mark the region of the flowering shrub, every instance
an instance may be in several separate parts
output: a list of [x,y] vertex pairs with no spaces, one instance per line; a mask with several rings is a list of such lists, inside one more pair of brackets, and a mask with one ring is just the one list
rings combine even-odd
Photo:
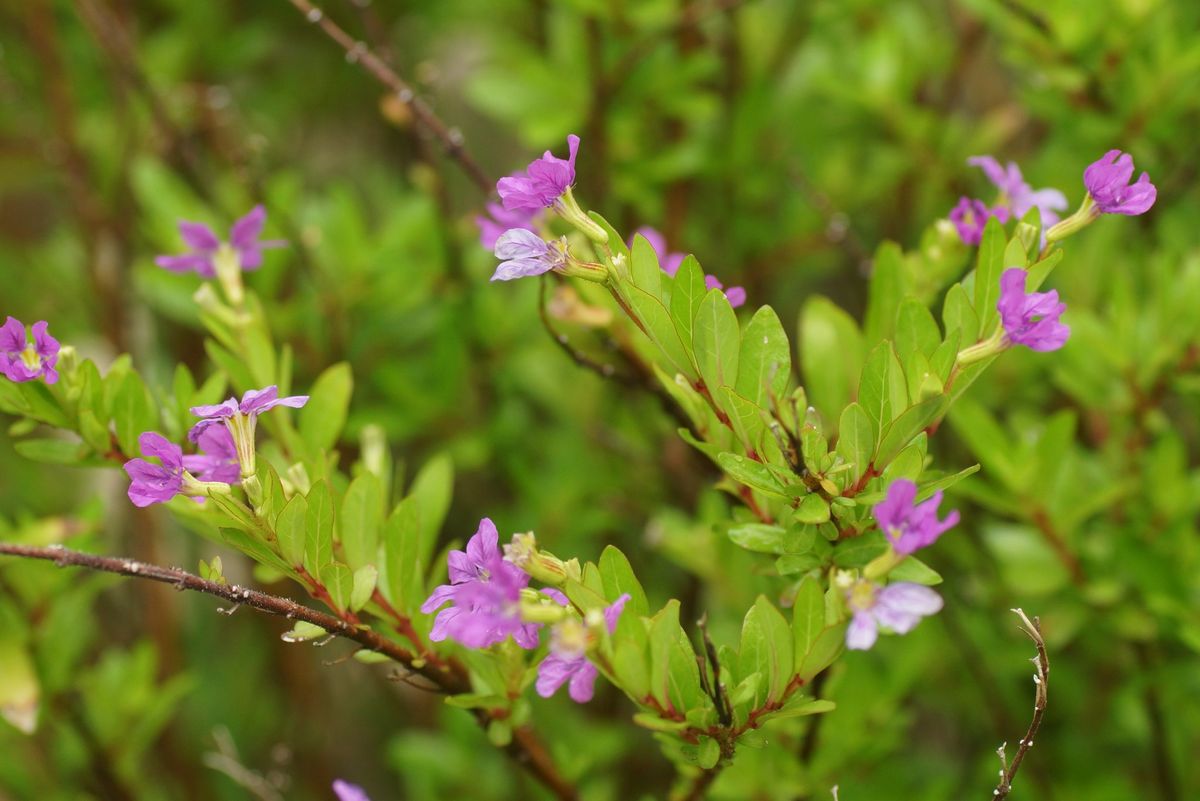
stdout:
[[[598,426],[610,415],[652,416],[642,398],[654,398],[679,426],[651,441],[693,477],[692,510],[657,513],[644,540],[538,536],[538,530],[583,527],[608,499],[570,500],[544,521],[509,506],[480,520],[456,509],[454,462],[438,453],[407,474],[389,449],[386,407],[355,408],[357,388],[379,381],[421,404],[425,385],[396,378],[351,346],[348,361],[300,371],[296,361],[324,358],[297,330],[328,322],[288,306],[296,282],[329,280],[341,292],[353,278],[306,275],[299,263],[321,240],[298,215],[256,205],[221,236],[207,224],[178,220],[185,253],[137,255],[188,290],[173,302],[206,337],[191,358],[160,366],[133,355],[101,357],[51,319],[27,328],[11,315],[0,331],[0,406],[20,455],[46,463],[125,470],[127,500],[140,510],[160,505],[204,550],[198,573],[64,547],[65,534],[3,535],[0,553],[164,582],[285,618],[287,643],[352,642],[352,660],[388,664],[398,682],[445,698],[444,729],[476,727],[534,781],[524,791],[563,799],[640,796],[602,778],[580,742],[649,759],[651,741],[670,768],[669,797],[822,797],[827,787],[810,774],[820,718],[837,714],[839,702],[886,691],[863,683],[837,689],[853,660],[876,659],[878,687],[927,668],[900,649],[936,624],[955,630],[996,572],[1020,572],[1019,562],[982,557],[1012,532],[988,527],[985,544],[968,506],[1030,523],[1083,602],[1107,604],[1127,590],[1114,575],[1090,585],[1064,536],[1137,489],[1077,448],[1073,414],[1000,421],[979,397],[998,382],[1015,382],[1012,364],[1037,364],[1074,402],[1091,403],[1110,389],[1103,369],[1113,325],[1138,342],[1155,343],[1147,321],[1114,298],[1111,327],[1089,289],[1046,289],[1095,232],[1138,223],[1101,216],[1156,212],[1157,187],[1125,152],[1077,156],[1075,187],[1033,189],[1016,163],[978,155],[961,164],[964,182],[977,166],[997,192],[990,201],[963,196],[909,251],[886,242],[867,261],[860,317],[815,292],[804,297],[793,337],[773,302],[736,264],[709,265],[648,224],[626,210],[588,202],[592,140],[570,134],[564,159],[551,150],[494,184],[474,221],[488,268],[451,274],[482,301],[455,306],[444,324],[476,337],[466,354],[425,354],[437,368],[492,370],[505,359],[506,317],[538,291],[540,320],[579,368],[637,390],[601,408],[566,392],[571,412]],[[1156,296],[1181,335],[1139,361],[1125,360],[1136,423],[1123,443],[1097,432],[1098,448],[1177,467],[1148,470],[1145,493],[1192,487],[1185,447],[1161,436],[1166,424],[1152,418],[1165,378],[1145,370],[1195,367],[1197,326],[1180,304],[1199,286],[1195,264],[1155,272]],[[1007,737],[998,786],[974,776],[975,792],[1006,796],[1047,710],[1050,654],[1038,619],[1019,615],[1036,648],[1034,719],[1027,731],[997,732],[984,757]],[[29,636],[0,643],[0,711],[25,731],[37,729],[40,687]],[[534,440],[547,452],[557,447],[538,421],[483,391],[434,406],[486,406],[496,441]],[[410,431],[447,448],[486,476],[491,452],[451,421]],[[340,801],[392,797],[339,767],[321,786]],[[1194,503],[1162,498],[1145,521],[1187,534]],[[1147,600],[1197,643],[1194,611],[1174,597]],[[825,736],[846,754],[874,723],[862,712]],[[419,325],[435,304],[422,299],[400,313],[388,309],[379,330]],[[555,477],[529,463],[504,489],[536,494]],[[10,617],[22,632],[66,589],[56,588]],[[638,489],[637,449],[628,449],[629,474],[612,477],[615,494]],[[110,683],[127,672],[154,686],[153,653],[139,670],[114,665]],[[540,393],[540,360],[528,359],[520,392]],[[688,571],[688,582],[660,582],[660,557]],[[1019,578],[1004,590],[1005,605],[1030,606]],[[937,552],[951,547],[972,554],[939,571]],[[221,772],[246,779],[232,752],[220,748]],[[981,671],[971,637],[955,631],[972,671]],[[352,329],[359,322],[330,302],[327,316]],[[588,728],[601,706],[618,709],[614,720]],[[1102,538],[1081,552],[1136,547]],[[408,765],[418,746],[407,741],[392,757]],[[1055,625],[1084,626],[1067,607]],[[426,786],[444,793],[454,778],[439,777]],[[318,25],[325,12],[296,3]],[[377,283],[356,287],[367,305]],[[1130,569],[1151,570],[1135,552]],[[29,308],[0,308],[31,320]]]

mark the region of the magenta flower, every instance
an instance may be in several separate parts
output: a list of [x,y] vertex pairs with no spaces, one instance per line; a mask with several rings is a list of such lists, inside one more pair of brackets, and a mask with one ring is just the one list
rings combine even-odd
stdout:
[[24,323],[9,315],[0,330],[0,372],[14,382],[27,382],[42,376],[47,384],[55,384],[59,378],[56,368],[60,347],[58,341],[48,333],[48,322],[38,321],[32,326],[33,342],[28,340]]
[[1148,174],[1143,171],[1137,182],[1129,184],[1134,172],[1132,156],[1114,148],[1084,170],[1084,184],[1100,212],[1129,215],[1140,215],[1149,210],[1156,200],[1157,189],[1150,181]]
[[1005,168],[992,156],[976,156],[968,159],[968,164],[979,167],[1002,194],[998,205],[1007,207],[1013,217],[1019,220],[1032,208],[1038,207],[1043,228],[1047,229],[1061,218],[1057,212],[1064,211],[1068,206],[1068,202],[1063,193],[1056,189],[1050,188],[1034,190],[1024,181],[1019,165],[1010,161]]
[[990,209],[980,200],[968,198],[964,196],[949,214],[949,219],[954,225],[964,243],[970,245],[976,245],[980,244],[983,232],[989,217],[995,217],[1005,224],[1009,218],[1009,210],[1003,206],[998,206]]
[[143,457],[157,458],[161,464],[157,465],[140,458],[134,458],[124,463],[124,469],[131,481],[127,495],[136,507],[146,507],[156,503],[165,503],[183,492],[185,472],[182,451],[180,447],[154,432],[146,432],[139,436],[139,447]]
[[496,257],[502,260],[492,277],[492,281],[514,279],[539,275],[555,269],[561,269],[566,266],[567,261],[565,253],[560,247],[547,242],[535,233],[522,228],[513,228],[503,233],[495,243],[494,253]]
[[[294,396],[279,398],[277,386],[272,385],[260,390],[250,390],[245,392],[240,403],[233,397],[217,405],[204,405],[190,408],[191,413],[202,418],[189,432],[189,439],[194,442],[199,442],[200,435],[211,426],[222,423],[228,424],[240,417],[249,419],[251,435],[253,433],[254,423],[258,415],[279,406],[295,408],[303,407],[308,402],[309,396]],[[237,432],[231,424],[230,429],[236,445]]]
[[[195,272],[206,278],[216,277],[214,258],[223,244],[217,235],[209,226],[199,223],[181,220],[178,225],[181,237],[190,252],[180,255],[163,255],[155,258],[156,265],[174,272]],[[287,243],[282,240],[260,240],[266,217],[266,212],[262,205],[256,205],[250,212],[235,222],[231,228],[228,245],[237,253],[241,269],[249,271],[258,269],[263,263],[262,250],[285,247]]]
[[950,511],[944,520],[938,520],[937,515],[943,494],[940,490],[921,504],[914,505],[917,489],[915,483],[906,479],[897,479],[889,485],[885,500],[874,506],[872,512],[879,527],[885,534],[898,554],[909,555],[920,549],[933,544],[941,535],[959,522],[959,514],[957,510]]
[[532,212],[545,208],[552,208],[575,181],[575,164],[580,138],[573,134],[567,137],[569,156],[566,160],[555,157],[548,149],[541,158],[530,163],[524,172],[500,179],[496,185],[504,208],[509,211],[526,210]]
[[1036,351],[1043,352],[1057,350],[1065,344],[1070,334],[1070,328],[1059,321],[1067,305],[1060,303],[1057,289],[1044,293],[1025,293],[1027,273],[1024,269],[1014,267],[1005,270],[1001,277],[1001,293],[997,305],[1003,327],[1009,341],[1026,346]]
[[[664,236],[654,228],[647,226],[642,226],[636,230],[635,235],[639,234],[643,236],[651,246],[657,257],[661,269],[670,276],[674,277],[685,258],[685,254],[676,252],[669,252]],[[707,289],[721,289],[733,308],[737,308],[744,304],[747,298],[745,290],[741,287],[732,287],[727,290],[719,279],[712,275],[705,275],[705,285]],[[632,246],[632,238],[629,245]]]
[[[553,628],[549,655],[539,664],[536,690],[540,696],[547,698],[553,696],[562,685],[569,682],[568,695],[578,703],[586,703],[593,697],[595,680],[598,674],[597,668],[586,657],[588,641],[587,630],[578,620],[571,619],[557,625]],[[626,592],[605,609],[603,615],[606,626],[610,634],[614,632],[624,607],[631,597]]]
[[204,429],[198,436],[196,442],[202,453],[182,456],[183,467],[198,479],[204,481],[231,484],[238,482],[240,478],[240,466],[233,437],[228,428],[224,426],[211,426]]
[[846,647],[852,650],[868,650],[875,644],[880,628],[899,634],[904,634],[912,630],[922,618],[939,612],[943,605],[942,599],[936,592],[925,586],[904,582],[894,583],[882,588],[868,581],[861,581],[847,593],[848,603],[853,615],[846,634]]
[[[503,558],[495,525],[490,519],[483,518],[474,537],[469,540],[465,551],[451,551],[448,557],[450,583],[437,587],[421,607],[423,613],[430,614],[439,610],[429,637],[434,642],[452,639],[469,648],[484,648],[503,641],[510,636],[524,649],[536,648],[539,624],[522,622],[519,608],[521,592],[529,583],[529,575]],[[448,601],[452,606],[442,608]]]
[[536,231],[533,221],[535,213],[525,209],[514,211],[509,211],[499,204],[489,202],[486,207],[487,215],[476,215],[475,220],[480,232],[480,241],[483,247],[489,251],[494,249],[498,240],[503,233],[511,229],[522,229],[532,232]]
[[332,788],[337,797],[338,801],[370,801],[370,800],[363,788],[340,779],[338,779],[333,782]]

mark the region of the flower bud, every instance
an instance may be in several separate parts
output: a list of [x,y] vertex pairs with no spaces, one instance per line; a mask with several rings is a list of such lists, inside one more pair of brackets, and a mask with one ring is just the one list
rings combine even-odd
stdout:
[[548,552],[538,549],[535,536],[531,531],[523,534],[514,534],[511,543],[504,546],[504,559],[527,573],[533,578],[545,584],[557,587],[564,586],[568,579],[580,580],[581,576],[578,560],[562,561]]

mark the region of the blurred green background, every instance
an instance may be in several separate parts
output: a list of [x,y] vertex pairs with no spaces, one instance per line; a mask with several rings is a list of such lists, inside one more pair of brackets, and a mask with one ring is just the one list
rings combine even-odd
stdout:
[[[1082,199],[1081,169],[1113,146],[1129,151],[1160,187],[1156,208],[1140,219],[1103,220],[1071,240],[1055,278],[1076,336],[1058,355],[1014,354],[975,387],[932,444],[947,470],[984,463],[950,498],[966,522],[932,554],[948,607],[916,631],[840,661],[822,688],[839,706],[799,740],[741,754],[713,788],[712,798],[823,799],[836,783],[842,800],[984,798],[995,784],[997,745],[1021,737],[1032,697],[1030,648],[1007,610],[1016,605],[1043,617],[1053,664],[1050,713],[1013,798],[1102,801],[1200,798],[1200,538],[1200,376],[1197,130],[1200,125],[1200,5],[1180,0],[800,2],[777,0],[326,0],[325,13],[396,66],[493,178],[509,173],[574,131],[583,138],[576,195],[624,231],[652,224],[711,271],[793,322],[804,299],[821,292],[861,316],[873,251],[886,238],[911,251],[963,193],[989,200],[993,191],[965,159],[984,152],[1020,162],[1028,181]],[[344,453],[354,454],[364,425],[382,425],[398,462],[414,468],[439,451],[451,454],[458,474],[446,537],[466,538],[486,514],[505,532],[533,529],[560,555],[594,558],[609,541],[626,551],[655,602],[678,596],[692,621],[713,603],[745,609],[753,594],[738,578],[764,567],[712,530],[726,512],[711,469],[681,441],[656,398],[572,365],[540,325],[536,282],[488,284],[495,260],[478,245],[472,218],[486,198],[400,105],[287,1],[15,0],[0,5],[0,315],[49,320],[55,335],[102,363],[129,351],[147,380],[166,387],[177,362],[209,375],[192,294],[199,282],[154,268],[154,255],[178,250],[177,218],[201,219],[222,230],[257,201],[269,209],[268,232],[291,240],[249,283],[269,303],[276,338],[295,348],[298,390],[339,359],[352,363],[357,384]],[[540,798],[461,712],[327,649],[280,643],[280,624],[247,611],[220,617],[209,599],[36,565],[0,564],[0,626],[36,626],[35,664],[43,695],[39,729],[29,736],[0,721],[0,799],[320,799],[341,775],[386,798]],[[157,511],[134,511],[119,472],[45,467],[22,460],[0,431],[0,535],[46,526],[101,551],[191,567],[217,552]],[[584,709],[562,698],[537,704],[536,718],[568,773],[588,772],[587,799],[662,797],[673,773],[620,698],[604,693]],[[714,636],[735,636],[737,616],[714,621]],[[226,552],[228,574],[248,571]]]

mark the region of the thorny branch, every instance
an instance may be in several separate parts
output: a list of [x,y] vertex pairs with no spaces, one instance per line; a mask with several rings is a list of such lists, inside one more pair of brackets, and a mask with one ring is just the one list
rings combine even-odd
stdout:
[[[464,670],[456,662],[436,667],[399,644],[364,626],[354,626],[339,618],[285,598],[236,585],[207,580],[178,568],[167,568],[126,558],[108,557],[80,552],[57,545],[42,547],[0,542],[0,555],[49,561],[60,567],[78,567],[169,584],[180,590],[189,590],[212,595],[234,604],[234,608],[246,606],[291,620],[300,620],[316,626],[335,636],[351,640],[368,650],[381,653],[432,682],[439,691],[453,694],[467,691],[469,684]],[[575,801],[578,792],[558,771],[545,747],[529,728],[517,728],[505,751],[518,763],[549,789],[561,801]],[[473,711],[480,724],[486,727],[493,721],[487,710],[478,709]]]
[[289,0],[302,14],[345,50],[347,60],[361,65],[369,74],[395,94],[396,98],[409,108],[420,125],[437,139],[445,153],[458,164],[469,179],[485,194],[492,189],[492,182],[466,149],[461,131],[446,125],[441,119],[390,66],[363,42],[357,40],[325,15],[324,11],[307,0]]
[[1033,641],[1037,650],[1037,656],[1032,660],[1036,669],[1034,676],[1035,688],[1035,700],[1033,717],[1025,735],[1019,742],[1017,750],[1010,763],[1006,756],[1007,743],[1002,744],[996,751],[1001,763],[1000,780],[991,797],[1001,800],[1007,798],[1012,788],[1012,783],[1024,758],[1033,745],[1035,737],[1040,727],[1047,706],[1048,675],[1050,667],[1044,640],[1041,631],[1039,618],[1035,616],[1031,620],[1020,608],[1011,610],[1021,619],[1021,628]]

